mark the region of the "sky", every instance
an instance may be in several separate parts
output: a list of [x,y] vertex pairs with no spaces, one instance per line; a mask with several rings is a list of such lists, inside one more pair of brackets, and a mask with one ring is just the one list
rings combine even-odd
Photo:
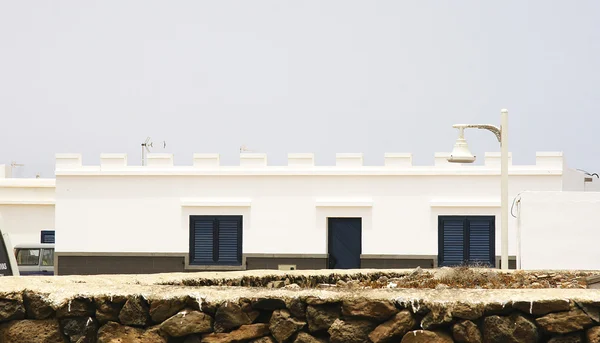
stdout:
[[[534,164],[536,151],[562,151],[569,166],[600,173],[600,145],[595,140],[600,128],[600,2],[596,0],[561,1],[545,0],[472,1],[237,0],[191,1],[112,0],[102,1],[0,1],[0,164],[23,163],[12,171],[15,177],[53,177],[55,153],[82,153],[84,164],[98,165],[100,153],[128,152],[128,164],[141,165],[141,144],[148,136],[156,143],[164,141],[168,145],[151,151],[173,153],[176,165],[191,165],[193,153],[220,153],[222,164],[237,165],[241,144],[252,151],[267,153],[269,164],[286,165],[288,152],[313,152],[319,165],[334,165],[336,152],[363,152],[366,165],[381,165],[385,152],[411,152],[414,165],[431,165],[435,152],[450,152],[457,136],[454,123],[500,124],[500,109],[509,109],[509,146],[515,164]],[[465,133],[471,149],[482,160],[485,151],[499,151],[499,145],[492,133],[471,129]]]

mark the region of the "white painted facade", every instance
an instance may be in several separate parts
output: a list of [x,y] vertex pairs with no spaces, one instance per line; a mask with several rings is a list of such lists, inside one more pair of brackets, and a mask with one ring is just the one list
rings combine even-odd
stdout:
[[600,250],[598,246],[600,235],[599,225],[600,213],[600,192],[525,192],[520,195],[518,203],[518,221],[520,237],[520,265],[521,269],[537,270],[541,269],[576,270],[600,270]]
[[54,230],[55,218],[55,179],[30,179],[10,178],[10,169],[0,164],[0,170],[6,171],[0,174],[0,216],[3,222],[3,227],[4,233],[8,233],[13,245],[29,243],[40,243],[41,230]]
[[[413,166],[411,154],[386,154],[384,166],[363,166],[362,154],[337,154],[336,166],[315,166],[313,154],[289,154],[287,166],[268,166],[266,155],[245,153],[241,155],[239,166],[220,166],[218,154],[194,154],[192,166],[174,166],[171,154],[149,154],[147,166],[128,166],[126,154],[102,154],[100,166],[83,166],[80,154],[58,154],[56,161],[56,205],[57,253],[189,253],[189,215],[243,215],[243,254],[327,254],[327,217],[362,217],[362,255],[438,255],[438,215],[494,215],[496,219],[496,256],[500,251],[500,161],[498,153],[486,153],[484,165],[457,165],[446,162],[447,154],[436,154],[434,166]],[[584,174],[565,168],[562,153],[537,153],[535,165],[510,165],[509,195],[511,200],[522,191],[555,191],[584,189]],[[516,219],[511,217],[509,225],[509,255],[517,254]]]

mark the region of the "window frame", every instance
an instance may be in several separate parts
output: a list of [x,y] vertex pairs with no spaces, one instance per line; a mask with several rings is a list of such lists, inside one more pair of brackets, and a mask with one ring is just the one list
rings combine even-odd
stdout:
[[[42,244],[55,244],[55,230],[43,230],[41,231],[40,242]],[[52,242],[45,242],[44,239],[46,236],[50,236],[49,235],[53,236],[53,238]]]
[[[35,267],[40,265],[41,257],[41,252],[42,248],[18,248],[15,257],[17,261],[17,264],[20,268],[21,266],[26,267]],[[20,253],[26,250],[31,251],[38,251],[37,262],[34,264],[20,264],[19,261],[19,255]]]
[[[189,215],[189,240],[188,265],[193,267],[219,266],[224,267],[239,267],[243,266],[243,255],[242,251],[243,243],[243,215]],[[225,263],[218,261],[219,229],[218,220],[235,220],[238,222],[237,235],[237,259],[235,264],[228,262]],[[213,249],[213,260],[209,263],[195,261],[195,251],[194,247],[195,233],[195,222],[198,220],[208,220],[213,220],[213,239],[212,243]]]
[[495,215],[440,215],[438,218],[438,266],[442,266],[444,261],[444,238],[443,234],[444,226],[444,221],[449,220],[463,220],[463,263],[472,263],[469,261],[470,247],[470,220],[482,220],[490,222],[490,240],[489,244],[490,258],[490,268],[496,268],[495,244],[496,245]]

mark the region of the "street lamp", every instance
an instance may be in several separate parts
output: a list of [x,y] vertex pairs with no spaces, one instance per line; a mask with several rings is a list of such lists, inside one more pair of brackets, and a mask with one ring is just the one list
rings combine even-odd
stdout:
[[507,137],[508,123],[508,111],[505,109],[501,109],[501,126],[499,127],[493,125],[481,124],[457,124],[452,127],[459,129],[459,137],[456,142],[453,150],[450,156],[447,160],[454,163],[471,163],[475,161],[475,157],[470,151],[464,137],[464,129],[471,128],[487,130],[493,132],[501,146],[501,269],[508,270],[508,141]]

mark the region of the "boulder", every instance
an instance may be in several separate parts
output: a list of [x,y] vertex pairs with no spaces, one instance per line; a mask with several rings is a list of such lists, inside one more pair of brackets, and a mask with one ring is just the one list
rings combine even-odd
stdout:
[[122,296],[103,296],[94,299],[95,306],[96,310],[95,315],[96,319],[100,324],[104,324],[110,321],[117,322],[119,318],[119,314],[125,303],[127,299]]
[[401,343],[453,343],[452,338],[447,334],[442,332],[423,330],[415,330],[407,333],[402,337]]
[[302,319],[306,319],[306,310],[307,306],[305,302],[298,298],[293,298],[286,301],[286,306],[292,316]]
[[544,315],[549,313],[556,312],[566,311],[570,310],[570,301],[561,299],[556,299],[552,300],[545,300],[530,302],[521,301],[517,302],[513,302],[512,307],[521,311],[525,313],[530,314],[537,316]]
[[124,326],[114,322],[108,322],[99,329],[97,343],[167,343],[168,339],[155,327],[147,329],[136,328],[134,327]]
[[293,342],[294,343],[325,343],[329,342],[326,339],[320,338],[315,337],[307,333],[303,332],[299,332],[296,338]]
[[455,341],[459,343],[482,343],[483,339],[480,331],[476,324],[469,320],[463,320],[453,325],[452,330],[452,334]]
[[62,331],[66,336],[68,336],[71,343],[95,343],[97,335],[98,327],[97,323],[95,319],[91,317],[68,317],[60,320]]
[[600,326],[596,326],[587,330],[586,333],[587,342],[590,343],[600,343]]
[[212,332],[213,318],[206,314],[192,309],[187,309],[180,312],[163,322],[160,326],[160,329],[172,337],[180,337],[200,333],[207,333]]
[[357,319],[350,319],[348,320],[336,319],[327,332],[330,334],[330,343],[361,343],[369,341],[368,335],[374,328],[377,325],[367,320]]
[[583,343],[585,342],[583,338],[581,333],[574,333],[576,334],[571,334],[562,336],[558,336],[554,337],[549,340],[548,339],[548,343]]
[[551,313],[536,319],[537,324],[547,333],[556,334],[565,334],[581,330],[592,325],[593,323],[591,319],[580,309],[577,309],[565,312]]
[[250,340],[260,338],[269,335],[269,328],[267,324],[260,323],[258,324],[242,325],[242,326],[228,333],[214,333],[203,336],[201,343],[225,343],[244,342]]
[[77,317],[90,317],[94,316],[95,312],[95,308],[94,304],[91,299],[83,298],[77,298],[66,301],[56,310],[56,318]]
[[486,343],[521,343],[538,342],[538,333],[535,324],[518,313],[516,313],[509,316],[498,316],[494,315],[485,318],[483,322],[483,341]]
[[7,293],[0,294],[0,322],[4,322],[19,319],[25,318],[26,311],[24,306],[22,293],[13,292]]
[[506,315],[511,313],[513,309],[511,303],[504,303],[493,302],[485,304],[484,309],[484,315]]
[[289,311],[285,310],[275,310],[271,316],[269,328],[273,337],[280,343],[287,341],[291,337],[303,328],[307,323],[291,316]]
[[140,296],[136,296],[134,297],[130,297],[125,303],[119,314],[119,320],[121,324],[132,326],[146,326],[149,322],[150,318],[149,313],[149,308],[145,300]]
[[592,303],[590,303],[576,302],[577,306],[589,316],[593,321],[597,323],[600,322],[600,307]]
[[430,311],[425,315],[421,321],[421,328],[427,330],[428,330],[437,326],[444,325],[450,323],[453,319],[452,315],[451,310],[448,306],[435,304],[430,306]]
[[254,299],[252,302],[252,308],[255,310],[262,310],[273,311],[279,309],[285,309],[286,305],[284,301],[280,299],[260,298],[258,299]]
[[265,336],[267,337],[262,337],[257,339],[251,340],[250,343],[276,343],[276,340],[273,338],[269,336]]
[[47,343],[64,343],[66,342],[60,330],[58,321],[54,319],[50,319],[46,320],[16,320],[0,325],[0,342]]
[[456,318],[471,320],[475,320],[480,318],[483,314],[485,306],[481,303],[458,303],[453,306],[451,311],[451,315]]
[[174,298],[176,299],[155,299],[150,302],[149,312],[152,322],[157,323],[161,323],[167,319],[173,316],[183,309],[186,305],[186,299]]
[[387,300],[372,300],[364,298],[358,298],[356,299],[352,299],[344,300],[342,304],[342,314],[347,317],[356,317],[368,319],[381,322],[386,320],[397,313],[398,313],[398,310],[392,302]]
[[411,314],[408,310],[402,310],[390,319],[375,328],[369,335],[370,340],[375,343],[385,343],[399,340],[409,331],[414,327],[416,323]]
[[310,332],[316,332],[326,330],[328,330],[335,320],[339,318],[341,310],[339,304],[328,304],[326,305],[307,306],[307,310],[306,315],[308,326]]
[[55,310],[47,300],[45,295],[30,291],[25,291],[23,294],[23,299],[27,318],[32,319],[46,319],[51,317],[55,314]]
[[218,333],[230,331],[243,325],[247,325],[252,323],[252,321],[248,315],[248,314],[243,311],[239,305],[233,302],[225,302],[216,310],[215,318],[214,331]]

